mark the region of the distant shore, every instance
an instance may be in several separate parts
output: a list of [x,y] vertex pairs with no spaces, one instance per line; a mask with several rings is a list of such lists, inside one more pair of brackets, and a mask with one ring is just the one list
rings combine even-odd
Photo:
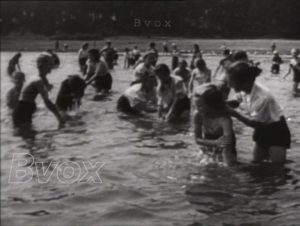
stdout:
[[[251,52],[264,53],[270,53],[270,46],[274,43],[276,43],[278,51],[283,54],[288,54],[292,48],[300,48],[300,40],[274,39],[237,39],[233,40],[223,39],[206,39],[163,37],[153,37],[149,38],[143,37],[119,36],[115,37],[112,37],[101,40],[59,40],[59,51],[65,51],[71,52],[78,51],[82,44],[82,43],[87,42],[90,44],[90,48],[100,48],[104,46],[106,41],[108,40],[112,41],[114,47],[122,52],[126,47],[131,48],[136,45],[143,51],[147,49],[151,41],[155,42],[159,51],[162,51],[162,43],[166,41],[169,45],[169,50],[172,43],[176,43],[179,48],[185,52],[188,52],[192,50],[192,45],[197,43],[203,51],[220,51],[222,46],[226,46],[231,49],[243,49]],[[41,37],[36,38],[34,37],[19,37],[11,38],[1,37],[1,51],[43,51],[47,49],[55,49],[55,42],[57,41]],[[68,49],[64,50],[64,45],[68,44]]]

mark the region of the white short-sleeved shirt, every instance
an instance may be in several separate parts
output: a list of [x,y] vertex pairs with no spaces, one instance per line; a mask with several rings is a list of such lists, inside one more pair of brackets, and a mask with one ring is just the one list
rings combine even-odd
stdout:
[[141,84],[139,83],[140,84],[135,84],[129,87],[124,93],[124,95],[128,100],[131,107],[134,107],[139,104],[142,103],[146,104],[147,102],[147,101],[144,94],[141,90]]
[[294,58],[290,60],[290,65],[294,66],[298,66],[296,65],[300,63],[300,59],[296,59]]
[[248,113],[251,118],[252,119],[258,122],[267,123],[267,124],[275,122],[278,122],[283,115],[281,107],[267,88],[259,84],[255,83],[252,89],[250,94],[241,93],[239,97],[242,102],[241,107],[242,108]]
[[135,81],[139,81],[143,76],[148,76],[153,75],[154,77],[154,68],[151,66],[150,68],[146,67],[145,63],[140,63],[135,69],[134,76],[135,74]]
[[173,103],[174,99],[176,96],[180,96],[183,97],[187,95],[187,90],[183,81],[181,77],[173,75],[171,75],[171,79],[172,79],[170,87],[166,87],[165,90],[162,91],[161,87],[162,85],[160,81],[158,83],[157,89],[157,93],[158,105],[164,107],[162,108],[167,108]]

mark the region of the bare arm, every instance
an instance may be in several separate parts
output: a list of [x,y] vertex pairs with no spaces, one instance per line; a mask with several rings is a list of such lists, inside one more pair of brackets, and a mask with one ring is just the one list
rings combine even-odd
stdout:
[[292,69],[291,65],[290,64],[288,72],[283,76],[283,80],[284,79],[291,73]]
[[37,86],[39,93],[41,96],[47,108],[54,114],[58,121],[59,121],[60,125],[64,124],[64,120],[61,116],[57,108],[56,107],[49,98],[47,90],[45,88],[43,83],[39,82],[38,84],[37,82]]

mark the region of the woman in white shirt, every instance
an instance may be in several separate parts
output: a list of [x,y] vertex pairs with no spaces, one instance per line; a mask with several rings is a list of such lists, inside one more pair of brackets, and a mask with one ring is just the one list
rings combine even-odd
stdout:
[[190,101],[187,95],[187,91],[184,83],[181,77],[177,76],[171,74],[169,67],[165,64],[160,64],[156,66],[154,71],[158,81],[157,89],[158,109],[158,117],[170,121],[171,121],[179,117],[186,111],[190,111]]
[[247,115],[241,113],[230,108],[228,108],[232,116],[236,118],[248,126],[254,129],[253,139],[256,144],[254,150],[254,162],[260,162],[264,160],[268,160],[272,162],[285,162],[286,158],[286,150],[290,148],[291,137],[289,129],[281,109],[278,103],[270,92],[265,88],[255,82],[256,78],[261,73],[261,69],[254,65],[244,61],[237,61],[230,66],[227,70],[230,85],[236,92],[241,93],[240,100],[241,105],[243,105]]

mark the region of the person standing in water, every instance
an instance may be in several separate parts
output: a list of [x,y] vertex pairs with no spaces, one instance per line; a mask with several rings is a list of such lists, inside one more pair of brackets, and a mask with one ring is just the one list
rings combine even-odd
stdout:
[[49,98],[48,92],[49,90],[49,83],[47,79],[47,75],[51,72],[54,67],[54,60],[51,54],[44,53],[39,55],[37,59],[37,66],[39,74],[38,73],[39,78],[31,82],[26,86],[24,88],[21,93],[19,102],[16,107],[13,111],[13,122],[15,127],[20,127],[24,125],[31,125],[32,119],[34,114],[36,110],[36,105],[35,101],[38,95],[41,95],[42,99],[43,99],[46,106],[55,116],[59,122],[59,125],[62,126],[64,125],[65,121],[60,114],[56,107]]
[[280,64],[284,63],[283,62],[282,59],[279,55],[279,54],[275,49],[274,54],[274,55],[272,59],[271,73],[274,74],[278,74],[280,71]]
[[183,59],[179,61],[179,65],[173,72],[173,74],[178,76],[182,78],[184,83],[186,87],[187,90],[189,86],[189,82],[191,77],[191,71],[187,68],[188,66],[187,62],[185,62],[187,61]]
[[294,96],[298,96],[300,93],[298,87],[300,80],[300,65],[299,50],[297,49],[292,49],[291,52],[292,58],[290,61],[289,70],[285,76],[282,78],[285,79],[292,71],[293,73],[293,94]]
[[197,144],[201,145],[204,153],[211,155],[215,158],[220,154],[227,165],[233,165],[236,161],[236,141],[235,134],[233,128],[232,121],[227,110],[223,96],[221,92],[216,85],[209,83],[211,84],[205,84],[197,87],[193,95],[195,103],[195,110],[193,113],[193,120],[195,132],[195,139]]
[[87,67],[86,63],[88,59],[88,52],[89,44],[86,42],[85,42],[80,49],[78,53],[78,59],[80,70],[83,74],[85,74],[87,69]]
[[158,117],[167,121],[173,121],[181,117],[183,113],[190,110],[190,101],[187,95],[187,91],[183,81],[179,76],[171,75],[169,67],[165,64],[160,64],[156,66],[154,71],[158,81],[157,89],[157,93]]
[[105,61],[109,69],[112,70],[114,67],[114,63],[118,58],[118,54],[116,50],[112,46],[112,45],[111,41],[107,41],[106,44],[107,45],[100,50],[100,55],[103,55]]
[[195,68],[195,64],[194,64],[196,60],[196,59],[200,58],[198,59],[203,59],[203,58],[200,48],[198,44],[194,44],[193,48],[194,46],[194,48],[191,62],[190,67],[192,70]]
[[254,162],[261,162],[265,160],[278,163],[282,163],[286,161],[286,151],[290,148],[291,136],[289,128],[280,106],[269,90],[256,82],[256,78],[263,71],[255,65],[244,61],[237,61],[230,66],[227,71],[230,86],[238,93],[240,93],[239,100],[240,105],[245,111],[248,114],[246,115],[228,107],[231,116],[234,117],[248,126],[254,129],[253,139],[255,143],[254,154]]
[[176,67],[177,69],[179,61],[180,54],[180,50],[178,50],[177,45],[174,43],[172,43],[172,51],[171,53],[172,57],[171,68],[172,72]]

